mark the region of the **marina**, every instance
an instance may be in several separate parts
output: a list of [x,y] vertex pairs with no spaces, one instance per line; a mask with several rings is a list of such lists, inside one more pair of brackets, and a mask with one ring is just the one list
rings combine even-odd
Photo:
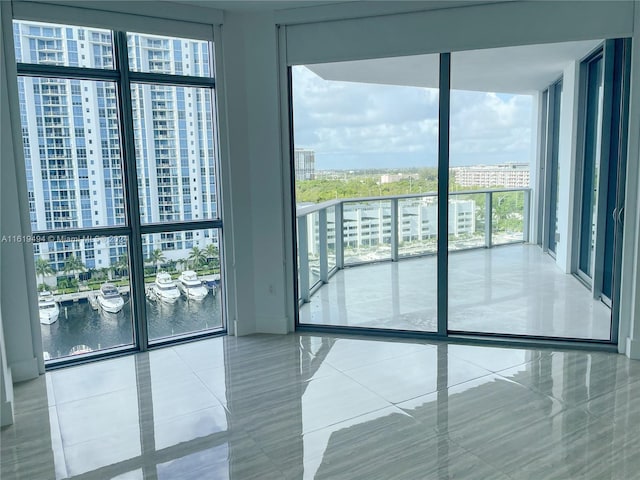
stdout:
[[[99,291],[91,290],[59,295],[50,294],[44,296],[58,308],[58,318],[50,324],[42,323],[43,312],[42,294],[40,303],[41,331],[45,357],[52,359],[77,354],[79,349],[85,352],[129,345],[133,343],[133,330],[129,286],[116,287],[110,284],[105,284],[113,286],[113,291],[108,287]],[[202,277],[203,285],[210,287],[208,294],[198,301],[190,300],[188,296],[180,294],[173,303],[146,299],[146,311],[150,341],[168,337],[222,327],[221,296],[216,294],[218,281],[210,276]],[[110,311],[100,306],[99,296],[105,297],[110,294],[122,298],[122,305],[118,311]],[[146,289],[153,285],[147,284]]]

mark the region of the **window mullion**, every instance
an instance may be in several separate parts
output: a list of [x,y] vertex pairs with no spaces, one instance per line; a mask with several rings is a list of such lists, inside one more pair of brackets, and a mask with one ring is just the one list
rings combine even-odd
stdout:
[[146,319],[145,291],[144,278],[144,263],[140,230],[139,199],[135,155],[135,140],[134,135],[133,112],[127,45],[127,37],[125,32],[114,32],[114,43],[116,63],[116,67],[119,73],[119,86],[118,93],[119,97],[120,121],[121,134],[123,146],[123,163],[125,187],[126,214],[131,230],[129,238],[130,254],[132,304],[136,342],[139,349],[145,351],[148,347],[148,337]]
[[438,318],[437,331],[439,335],[446,336],[448,331],[448,225],[449,181],[449,153],[450,131],[450,71],[451,53],[441,53],[440,57],[439,70],[439,123],[438,160],[438,208],[437,263],[437,314]]

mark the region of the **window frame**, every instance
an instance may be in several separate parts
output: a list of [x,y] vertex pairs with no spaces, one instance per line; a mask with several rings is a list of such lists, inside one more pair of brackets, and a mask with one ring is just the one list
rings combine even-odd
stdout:
[[[55,6],[54,11],[59,13],[55,20],[38,18],[31,15],[13,15],[9,23],[16,21],[56,23],[62,26],[77,26],[87,28],[107,28],[111,31],[114,64],[112,69],[95,68],[16,62],[16,80],[21,77],[112,82],[116,85],[116,98],[121,149],[122,186],[124,198],[125,224],[121,225],[76,228],[64,230],[56,229],[36,230],[32,234],[47,241],[73,241],[95,237],[126,237],[128,244],[133,331],[132,344],[98,350],[89,354],[48,360],[46,368],[54,368],[124,353],[145,351],[150,348],[198,338],[214,336],[227,333],[226,287],[224,261],[223,206],[223,181],[220,173],[224,147],[220,141],[222,137],[218,112],[222,109],[216,79],[217,70],[214,61],[220,52],[218,42],[214,42],[216,28],[206,24],[196,24],[195,35],[178,21],[177,27],[161,35],[208,42],[209,48],[209,77],[130,71],[127,38],[127,34],[158,35],[157,28],[139,28],[126,21],[127,31],[90,22],[58,19],[66,9]],[[137,84],[181,87],[208,88],[211,92],[211,102],[213,125],[213,142],[215,154],[214,175],[216,182],[215,192],[208,194],[215,196],[216,210],[214,218],[142,224],[140,215],[136,163],[131,86]],[[147,323],[144,272],[145,259],[143,254],[142,241],[143,235],[164,233],[187,232],[196,230],[217,230],[221,280],[221,327],[161,338],[150,341]],[[119,18],[136,18],[125,14],[114,14]],[[28,272],[35,280],[35,273]],[[208,30],[208,38],[202,38]],[[158,24],[163,26],[169,19]]]

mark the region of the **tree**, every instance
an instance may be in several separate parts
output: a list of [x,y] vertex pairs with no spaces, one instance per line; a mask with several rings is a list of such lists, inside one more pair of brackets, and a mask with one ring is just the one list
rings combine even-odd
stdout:
[[79,273],[87,270],[81,259],[71,254],[66,260],[64,264],[63,272],[68,275],[70,274],[74,276],[76,283],[79,282]]
[[128,258],[128,254],[125,252],[119,256],[118,261],[114,264],[113,269],[117,271],[119,276],[122,276],[128,272],[129,264]]
[[35,266],[36,274],[42,278],[42,283],[44,283],[45,276],[55,273],[55,270],[51,266],[48,260],[41,257],[38,257],[35,262]]
[[212,264],[215,266],[217,266],[219,262],[219,251],[218,247],[214,244],[213,243],[208,245],[204,251],[206,256],[207,262],[208,263]]
[[192,265],[195,269],[202,265],[206,263],[207,259],[206,252],[198,247],[199,246],[194,246],[191,251],[188,257],[188,263]]
[[90,277],[90,279],[94,282],[99,282],[104,280],[107,278],[107,274],[104,268],[91,268],[93,269],[89,269]]
[[155,265],[156,269],[156,273],[158,272],[160,265],[162,265],[165,261],[166,263],[166,258],[163,253],[160,249],[155,249],[151,254],[149,258],[149,263]]

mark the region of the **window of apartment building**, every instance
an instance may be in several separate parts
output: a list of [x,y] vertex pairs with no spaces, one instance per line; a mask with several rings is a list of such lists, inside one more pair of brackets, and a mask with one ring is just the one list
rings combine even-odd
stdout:
[[[220,249],[222,226],[218,205],[218,157],[216,130],[213,46],[211,39],[193,39],[16,20],[14,30],[24,150],[29,195],[41,328],[46,360],[69,361],[72,356],[99,355],[127,349],[144,349],[151,344],[223,331]],[[102,148],[94,150],[85,149],[85,126],[94,125],[94,132],[86,130]],[[195,127],[184,121],[187,110],[206,119]],[[198,59],[197,70],[182,64],[187,50]],[[187,137],[194,137],[202,147],[197,155],[187,150]],[[79,41],[85,41],[87,55],[77,56]],[[197,174],[187,167],[192,163],[200,165]],[[190,183],[195,184],[193,200],[188,193]],[[103,168],[88,170],[87,162]],[[186,107],[185,97],[197,98]],[[82,108],[80,92],[84,92],[85,102]],[[89,182],[99,188],[89,191]],[[192,208],[202,213],[193,216]]]

